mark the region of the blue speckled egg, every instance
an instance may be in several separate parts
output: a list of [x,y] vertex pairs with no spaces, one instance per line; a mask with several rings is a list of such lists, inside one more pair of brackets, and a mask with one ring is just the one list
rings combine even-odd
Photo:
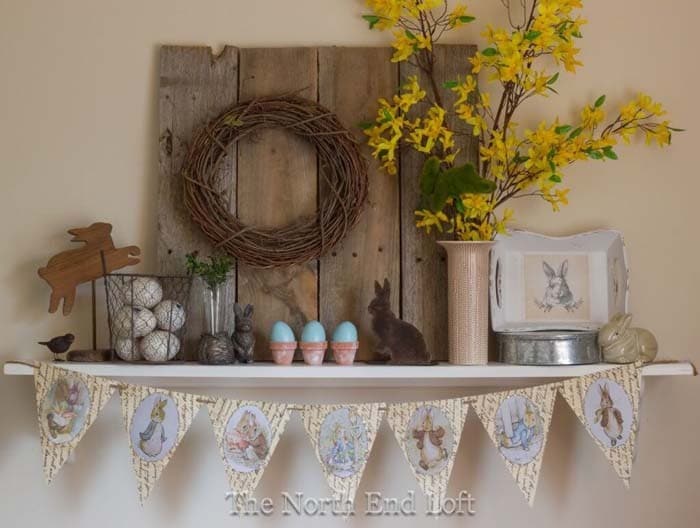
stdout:
[[301,342],[322,342],[326,341],[326,336],[324,328],[320,322],[314,320],[309,322],[304,326],[301,337]]
[[348,321],[344,321],[339,324],[335,329],[333,333],[332,340],[333,342],[342,343],[349,343],[358,341],[358,333],[356,328],[354,324]]
[[276,321],[272,326],[270,333],[270,342],[283,343],[295,342],[296,340],[293,331],[289,325],[282,321]]

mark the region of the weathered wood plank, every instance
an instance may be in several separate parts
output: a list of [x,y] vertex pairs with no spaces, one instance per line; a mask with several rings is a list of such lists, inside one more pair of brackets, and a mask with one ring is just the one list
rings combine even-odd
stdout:
[[[374,357],[374,339],[367,307],[374,295],[374,281],[388,278],[393,286],[392,303],[397,314],[399,310],[400,282],[399,179],[381,172],[373,159],[368,170],[370,182],[368,204],[357,225],[347,238],[320,262],[319,293],[321,320],[329,334],[342,320],[350,320],[358,326],[360,345],[357,359],[370,359]],[[376,111],[376,100],[380,97],[391,97],[398,84],[398,66],[390,62],[392,51],[387,48],[320,48],[319,53],[319,102],[337,113],[344,126],[355,131],[367,159],[371,159],[370,150],[357,123],[363,119],[372,117]],[[320,190],[322,198],[328,190],[321,184]]]
[[[224,110],[237,102],[238,86],[238,49],[227,45],[218,56],[214,56],[210,47],[163,46],[160,51],[159,120],[159,153],[160,183],[158,213],[158,237],[157,248],[158,272],[165,274],[184,274],[185,254],[195,250],[206,256],[212,253],[212,246],[190,218],[183,201],[183,189],[180,170],[191,139],[198,129]],[[195,346],[203,330],[201,292],[200,288],[194,288],[190,303],[187,338],[185,344],[188,357],[193,357]],[[235,196],[236,162],[234,145],[221,164],[220,169],[231,196]]]
[[[244,222],[262,226],[281,226],[303,215],[314,214],[317,206],[317,163],[315,150],[306,141],[281,130],[269,130],[239,143],[237,200],[239,217]],[[255,304],[256,358],[269,359],[267,333],[274,320],[287,320],[299,337],[302,327],[307,321],[318,317],[318,261],[313,261],[304,265],[272,270],[254,270],[239,264],[238,275],[238,298],[240,302]],[[317,100],[317,48],[240,49],[240,101],[258,97],[294,92],[303,97]]]
[[[448,355],[447,332],[447,272],[444,252],[436,245],[437,236],[427,236],[416,228],[414,211],[420,199],[419,178],[424,156],[410,149],[404,149],[400,159],[401,195],[401,233],[402,245],[401,264],[402,290],[401,294],[402,318],[418,327],[423,333],[428,347],[435,359],[446,360]],[[451,45],[447,46],[437,46],[435,51],[437,56],[436,73],[439,86],[443,81],[456,79],[458,75],[464,76],[472,68],[467,59],[477,51],[474,45]],[[477,161],[477,143],[470,137],[461,137],[463,144],[458,162]],[[401,63],[400,74],[402,81],[411,75],[418,75],[424,86],[429,86],[424,75],[408,63]],[[450,90],[442,90],[443,104],[449,107],[457,97]]]

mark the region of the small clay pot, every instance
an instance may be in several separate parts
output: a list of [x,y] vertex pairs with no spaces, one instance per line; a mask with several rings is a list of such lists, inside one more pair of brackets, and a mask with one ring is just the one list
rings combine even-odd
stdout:
[[354,361],[356,353],[359,347],[359,342],[332,342],[331,346],[336,364],[346,366],[352,365]]
[[297,342],[270,342],[270,351],[274,362],[279,365],[289,365],[292,363],[297,346]]
[[300,347],[302,351],[304,362],[309,365],[321,365],[324,359],[325,353],[328,347],[328,343],[324,341],[322,342],[301,342]]

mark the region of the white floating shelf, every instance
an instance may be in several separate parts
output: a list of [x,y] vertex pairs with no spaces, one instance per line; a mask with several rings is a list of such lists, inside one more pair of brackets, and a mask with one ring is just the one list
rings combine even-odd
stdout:
[[[437,387],[511,386],[551,381],[593,373],[616,367],[609,364],[570,366],[519,366],[494,363],[484,366],[457,366],[444,363],[432,366],[392,366],[358,363],[352,366],[338,366],[334,364],[310,366],[300,363],[289,366],[280,366],[270,363],[258,363],[250,365],[210,366],[191,363],[163,365],[112,363],[58,363],[63,367],[83,373],[136,383],[174,387],[284,388],[293,388]],[[689,361],[647,364],[642,371],[644,376],[693,376],[696,370]],[[4,375],[33,375],[33,369],[27,365],[9,362],[4,364]]]

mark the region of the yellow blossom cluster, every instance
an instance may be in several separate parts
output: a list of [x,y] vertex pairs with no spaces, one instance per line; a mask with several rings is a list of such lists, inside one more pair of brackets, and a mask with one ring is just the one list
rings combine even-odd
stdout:
[[497,234],[505,234],[507,225],[513,215],[512,209],[506,207],[500,216],[495,214],[493,199],[488,195],[466,194],[461,197],[460,203],[456,204],[454,200],[449,201],[448,206],[462,212],[449,218],[443,211],[434,212],[428,209],[422,209],[415,211],[417,228],[424,228],[428,234],[434,228],[440,232],[452,233],[461,240],[475,241],[484,240],[490,240]]
[[436,15],[432,11],[445,6],[447,0],[366,0],[367,6],[371,9],[371,13],[363,17],[370,23],[370,28],[382,30],[392,29],[394,39],[392,43],[394,50],[392,61],[399,62],[407,60],[419,50],[432,50],[434,32],[430,31],[418,30],[418,28],[424,28],[429,16],[431,22],[435,23],[436,27],[453,28],[460,26],[473,20],[464,4],[459,4],[451,11]]
[[557,77],[547,72],[547,69],[538,65],[537,59],[543,56],[551,56],[556,65],[563,65],[568,72],[575,73],[577,67],[583,64],[576,58],[581,50],[574,45],[574,39],[581,38],[581,28],[587,21],[575,15],[573,10],[581,7],[581,0],[539,0],[536,4],[536,10],[533,14],[532,23],[527,26],[510,31],[488,25],[482,34],[488,45],[470,59],[474,74],[488,68],[491,72],[487,80],[505,83],[517,83],[524,91],[546,96]]
[[[579,14],[583,0],[530,0],[528,12],[522,24],[512,22],[509,30],[488,25],[482,34],[487,45],[469,59],[472,71],[455,79],[435,79],[432,67],[435,61],[434,46],[444,32],[474,21],[465,4],[458,4],[451,10],[447,0],[366,0],[372,12],[364,17],[374,29],[391,30],[394,36],[392,61],[412,61],[430,81],[431,91],[424,91],[416,77],[411,77],[391,100],[380,99],[376,120],[364,127],[372,152],[389,174],[397,173],[397,151],[402,144],[426,156],[428,196],[423,189],[421,207],[415,211],[417,226],[429,233],[434,230],[449,233],[460,240],[490,240],[498,233],[505,233],[514,212],[504,206],[512,197],[537,196],[548,202],[555,212],[568,203],[569,189],[564,186],[564,170],[573,163],[588,160],[618,160],[615,148],[619,142],[628,143],[638,134],[649,144],[669,145],[674,128],[663,117],[666,113],[662,105],[645,94],[640,94],[622,106],[611,121],[605,95],[585,106],[570,124],[557,119],[552,122],[543,121],[533,129],[521,128],[513,119],[522,102],[533,96],[547,96],[554,93],[561,69],[574,74],[581,64],[575,41],[582,38],[581,29],[586,22]],[[458,150],[454,137],[466,133],[478,138],[478,162],[468,165],[473,175],[489,181],[490,187],[477,194],[464,193],[465,186],[447,196],[438,193],[434,178],[468,177],[464,167],[453,167]],[[477,78],[480,74],[487,83],[497,84],[501,99],[492,105],[489,92],[478,88]],[[454,93],[454,104],[442,106],[438,85]],[[431,159],[438,167],[428,166]]]
[[386,99],[380,99],[378,113],[374,122],[366,126],[365,131],[374,157],[380,160],[383,169],[390,174],[397,173],[397,150],[401,140],[423,154],[437,154],[439,159],[446,163],[452,163],[459,150],[455,148],[453,132],[448,128],[445,120],[446,112],[442,107],[432,104],[424,115],[409,119],[406,114],[426,97],[425,91],[420,88],[417,77],[411,76],[389,103]]

